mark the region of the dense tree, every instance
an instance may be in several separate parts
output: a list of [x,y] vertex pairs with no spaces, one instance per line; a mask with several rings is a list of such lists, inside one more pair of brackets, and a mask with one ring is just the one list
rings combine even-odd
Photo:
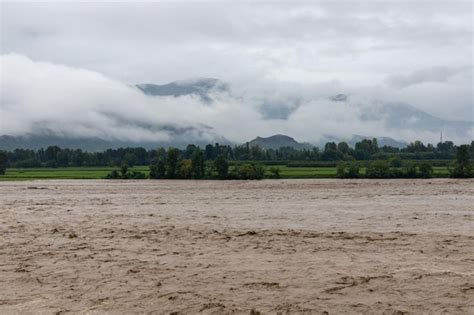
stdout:
[[250,179],[263,179],[264,177],[265,172],[265,168],[262,164],[254,163],[247,163],[245,164],[237,165],[234,169],[232,173],[232,178],[239,179],[249,180]]
[[178,169],[179,173],[178,174],[180,179],[189,179],[192,177],[193,173],[192,161],[188,159],[184,159],[186,160],[181,160],[178,165]]
[[399,155],[395,156],[393,156],[393,157],[389,159],[389,163],[391,167],[401,167],[402,165],[402,161]]
[[329,142],[325,144],[324,152],[325,151],[337,151],[337,146],[335,142]]
[[271,178],[276,178],[274,179],[280,178],[280,168],[276,167],[271,167],[270,166],[269,171],[271,175]]
[[150,167],[150,172],[149,174],[150,178],[155,179],[164,179],[166,176],[166,160],[167,156],[166,152],[164,148],[161,148],[156,151],[154,151],[154,156],[151,162]]
[[169,178],[175,178],[176,176],[177,169],[178,163],[178,157],[179,153],[177,149],[175,148],[169,148],[167,153],[166,170],[166,177]]
[[69,152],[69,150],[65,149],[67,150],[60,150],[57,154],[57,165],[61,167],[65,167],[69,165],[69,160],[71,155]]
[[388,178],[392,177],[392,174],[390,170],[390,166],[388,162],[389,161],[372,161],[368,166],[366,170],[366,177],[371,178]]
[[337,146],[337,151],[341,152],[343,154],[348,154],[349,152],[350,147],[349,146],[346,142],[339,142]]
[[164,179],[166,176],[166,169],[165,162],[161,159],[157,159],[159,160],[155,160],[150,166],[150,172],[149,174],[150,178],[155,179]]
[[125,163],[131,167],[134,167],[132,166],[136,165],[137,161],[138,160],[136,155],[132,152],[126,152],[123,157],[123,162],[121,163]]
[[405,165],[402,172],[406,178],[416,178],[417,176],[417,167],[416,163],[410,162]]
[[375,139],[369,140],[370,139],[365,139],[355,144],[355,150],[354,157],[359,160],[366,160],[370,159],[371,155],[372,155],[378,152],[378,146],[377,139],[373,138]]
[[342,162],[344,163],[340,163],[337,165],[336,176],[339,178],[356,178],[360,177],[360,169],[358,163],[348,163]]
[[61,150],[58,146],[49,146],[45,151],[45,157],[48,162],[57,162],[57,158],[58,154]]
[[107,175],[107,179],[145,179],[146,175],[143,173],[135,171],[130,171],[128,165],[124,164],[120,167],[120,171],[114,170],[110,173]]
[[201,149],[197,148],[193,151],[191,158],[192,158],[192,176],[197,179],[203,178],[205,173],[204,155]]
[[462,145],[457,148],[455,167],[451,172],[451,176],[457,178],[467,178],[472,176],[472,166],[470,162],[469,150],[468,145]]
[[[252,147],[248,144],[233,147],[219,144],[207,145],[204,151],[193,145],[189,145],[183,150],[174,149],[177,154],[175,176],[177,171],[177,163],[183,159],[191,159],[193,163],[193,178],[200,178],[211,175],[205,174],[203,165],[208,161],[213,161],[217,156],[222,154],[230,161],[261,161],[266,164],[274,162],[280,164],[291,164],[294,160],[298,164],[320,161],[336,162],[330,165],[337,165],[336,161],[367,160],[390,160],[390,167],[398,168],[411,160],[433,160],[436,165],[446,165],[448,160],[454,160],[458,148],[449,140],[434,146],[415,141],[408,148],[400,149],[385,146],[379,149],[375,139],[358,141],[353,149],[343,142],[337,144],[330,142],[324,146],[325,150],[321,151],[316,147],[309,150],[299,150],[292,147],[282,147],[278,149],[264,149],[260,147]],[[168,164],[167,151],[163,148],[148,151],[143,148],[127,148],[109,149],[102,152],[89,152],[78,150],[62,149],[56,146],[51,146],[45,149],[34,150],[22,149],[6,152],[10,167],[15,168],[70,166],[114,166],[119,167],[124,163],[131,165],[150,165],[150,171],[154,170],[157,178],[163,178],[161,170],[164,165]],[[467,145],[469,157],[474,158],[474,145]],[[462,170],[462,166],[456,170]]]
[[217,157],[214,162],[214,165],[218,175],[219,180],[220,179],[226,179],[228,176],[229,165],[227,160],[225,156],[222,154],[218,156]]
[[0,152],[0,175],[4,175],[6,171],[8,162],[8,158],[6,153],[1,151]]
[[429,150],[421,141],[417,140],[408,145],[404,150],[404,151],[409,152],[424,152],[429,151]]
[[433,177],[433,168],[431,164],[426,162],[424,162],[420,164],[418,168],[420,177],[425,178],[429,178]]

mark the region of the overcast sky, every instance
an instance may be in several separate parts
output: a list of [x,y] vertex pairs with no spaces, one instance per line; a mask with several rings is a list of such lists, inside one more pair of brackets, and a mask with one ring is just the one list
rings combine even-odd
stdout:
[[[14,69],[13,63],[24,71],[37,71],[21,63],[65,67],[71,71],[87,70],[114,82],[129,84],[150,82],[159,84],[171,81],[199,77],[214,77],[244,88],[256,90],[293,88],[307,90],[325,89],[332,92],[359,93],[365,96],[409,103],[432,114],[448,119],[473,120],[473,6],[472,1],[321,1],[239,2],[234,1],[188,2],[71,2],[1,2],[2,103],[5,127],[6,99],[17,99],[3,89],[18,75],[29,76]],[[67,82],[59,78],[46,78],[52,82]]]

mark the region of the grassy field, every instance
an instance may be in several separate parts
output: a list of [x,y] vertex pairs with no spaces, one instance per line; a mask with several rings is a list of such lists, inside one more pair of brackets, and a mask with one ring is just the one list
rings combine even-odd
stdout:
[[[65,168],[42,168],[20,169],[7,169],[6,174],[0,177],[0,181],[11,180],[55,179],[100,179],[104,178],[113,170],[119,168],[109,167],[69,167]],[[285,165],[278,165],[280,172],[281,178],[332,178],[336,176],[336,167],[288,167]],[[448,177],[449,173],[447,167],[434,167],[434,177]],[[144,172],[147,176],[149,172],[148,166],[137,166],[130,169],[134,171]],[[266,175],[270,177],[269,167],[267,167]],[[365,172],[365,168],[361,168],[361,173]]]
[[[332,178],[336,177],[336,167],[288,167],[285,165],[276,166],[280,169],[280,176],[283,178]],[[440,178],[449,176],[449,172],[447,167],[433,167],[434,172],[433,177],[438,177]],[[360,169],[361,174],[365,174],[365,167]],[[266,176],[271,176],[267,166]]]
[[[0,176],[0,180],[18,180],[41,179],[100,179],[104,178],[113,170],[119,168],[109,167],[68,167],[64,168],[49,168],[7,169],[5,176]],[[136,166],[138,167],[129,168],[134,171],[138,171],[146,173],[148,176],[149,170],[149,166]]]

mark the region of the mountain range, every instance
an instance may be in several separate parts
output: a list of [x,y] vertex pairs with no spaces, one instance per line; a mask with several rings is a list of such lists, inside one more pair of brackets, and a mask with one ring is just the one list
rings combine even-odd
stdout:
[[[17,148],[31,148],[36,149],[51,145],[95,151],[126,146],[141,146],[147,148],[155,148],[159,146],[169,146],[184,147],[190,142],[203,146],[210,142],[218,142],[224,144],[236,144],[217,134],[212,141],[189,139],[187,131],[191,130],[195,134],[199,135],[201,131],[197,127],[153,126],[146,126],[141,123],[140,127],[164,130],[170,134],[171,141],[144,141],[134,142],[111,138],[105,139],[97,137],[65,137],[57,134],[46,128],[39,128],[33,133],[16,136],[0,135],[0,150],[11,150]],[[374,122],[383,124],[386,130],[409,130],[415,133],[429,132],[436,133],[442,131],[449,134],[471,139],[474,122],[447,120],[437,117],[408,104],[402,103],[378,101],[360,104],[351,103],[351,96],[341,93],[330,97],[326,100],[337,106],[341,104],[350,104],[358,107],[360,121],[369,123]],[[215,93],[226,93],[227,96],[237,98],[242,97],[233,95],[231,85],[218,79],[212,78],[201,78],[192,80],[176,81],[161,85],[149,83],[138,84],[134,87],[149,97],[170,97],[195,96],[205,103],[212,104]],[[266,138],[258,137],[249,142],[264,148],[275,148],[283,146],[288,146],[300,149],[309,148],[315,145],[322,147],[325,142],[332,141],[336,142],[345,141],[352,145],[364,138],[378,138],[380,145],[388,145],[396,147],[406,146],[406,142],[376,135],[361,136],[349,134],[344,138],[327,135],[320,135],[318,143],[300,143],[288,136],[276,135]],[[277,99],[262,99],[259,108],[262,119],[279,121],[287,120],[301,106],[299,98],[281,100]],[[132,125],[138,122],[131,121],[118,121],[116,123]],[[201,126],[209,131],[213,126]],[[109,119],[115,119],[111,113]]]
[[303,143],[297,142],[294,138],[284,135],[279,134],[268,137],[258,137],[248,142],[250,147],[254,146],[258,146],[264,149],[278,149],[282,147],[291,147],[298,150],[311,149],[314,145],[307,143]]

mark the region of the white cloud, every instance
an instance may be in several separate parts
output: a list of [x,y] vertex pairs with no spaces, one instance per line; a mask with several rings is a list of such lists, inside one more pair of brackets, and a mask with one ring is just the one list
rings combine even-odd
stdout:
[[[472,46],[473,30],[472,3],[468,1],[355,1],[283,2],[163,2],[159,1],[137,2],[4,2],[1,7],[2,99],[0,133],[18,133],[31,131],[46,120],[50,127],[65,133],[86,134],[135,139],[168,138],[169,134],[159,126],[170,125],[198,127],[204,125],[214,127],[203,135],[189,130],[190,137],[212,137],[219,134],[236,141],[277,133],[287,133],[303,140],[315,140],[323,134],[349,135],[354,134],[383,135],[407,139],[411,134],[407,131],[384,130],[381,123],[365,124],[347,114],[352,112],[326,103],[325,98],[338,93],[348,93],[357,98],[407,102],[444,119],[473,120]],[[206,106],[193,97],[152,99],[143,95],[130,86],[139,83],[161,83],[195,77],[214,77],[232,83],[233,91],[240,99],[217,95],[213,106]],[[297,99],[296,111],[286,120],[262,120],[260,105],[269,98],[276,108]],[[138,123],[132,126],[120,126],[117,120],[106,113]],[[156,126],[152,131],[141,128],[146,124]]]
[[[0,117],[0,134],[18,135],[46,131],[61,135],[77,137],[85,136],[136,141],[163,141],[174,140],[178,131],[184,132],[183,136],[189,143],[197,140],[212,142],[222,136],[234,142],[244,142],[258,135],[266,136],[281,132],[291,135],[302,141],[317,142],[325,135],[349,137],[353,134],[388,136],[409,140],[420,137],[415,131],[387,129],[382,120],[368,121],[360,118],[365,108],[357,105],[370,103],[368,97],[349,90],[351,102],[334,102],[327,99],[342,87],[329,83],[309,86],[299,85],[276,85],[262,82],[251,88],[236,85],[230,94],[214,92],[212,104],[205,103],[198,97],[189,96],[177,97],[149,97],[134,87],[107,77],[96,72],[43,62],[35,62],[25,56],[10,54],[1,57],[2,71],[2,93]],[[266,119],[262,112],[262,103],[276,98],[284,100],[299,97],[298,106],[287,120],[277,119]],[[439,134],[431,132],[424,135],[426,141],[433,141]]]

